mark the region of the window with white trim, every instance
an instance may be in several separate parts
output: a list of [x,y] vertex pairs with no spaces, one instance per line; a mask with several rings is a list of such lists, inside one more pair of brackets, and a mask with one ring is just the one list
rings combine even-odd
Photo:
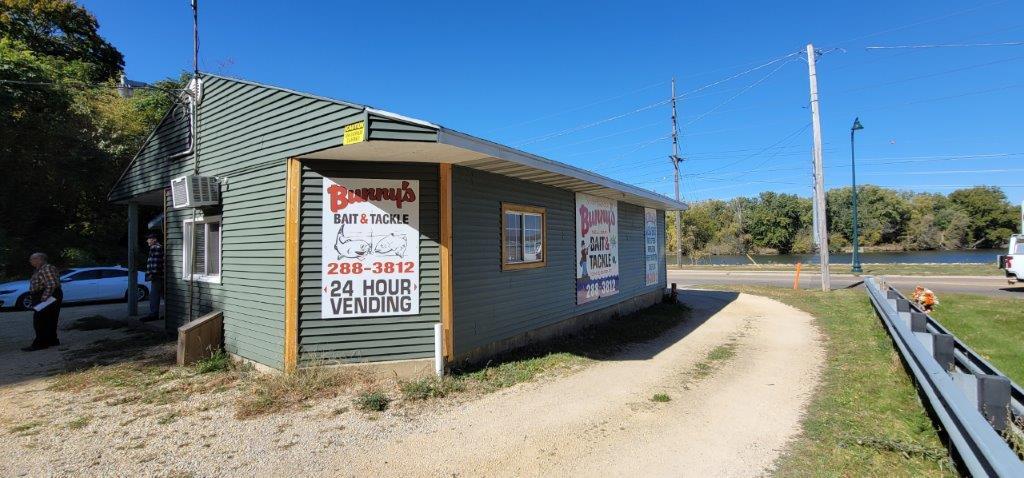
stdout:
[[[184,246],[182,271],[184,280],[194,279],[198,281],[213,282],[220,282],[221,276],[221,216],[198,219],[194,222],[190,219],[184,221],[182,230],[184,237],[182,242]],[[192,237],[196,240],[194,248],[192,246]],[[194,251],[195,261],[190,260]],[[193,227],[195,231],[193,235]]]
[[510,270],[541,267],[546,266],[546,209],[539,207],[502,203],[502,270]]

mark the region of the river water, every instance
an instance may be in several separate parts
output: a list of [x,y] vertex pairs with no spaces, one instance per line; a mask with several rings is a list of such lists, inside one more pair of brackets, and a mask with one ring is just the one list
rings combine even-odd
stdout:
[[[979,249],[976,250],[940,251],[882,252],[861,252],[860,257],[862,263],[906,263],[917,264],[930,263],[953,264],[995,264],[997,255],[1005,254],[1005,250],[999,249]],[[783,255],[750,255],[758,264],[794,264],[798,262],[806,264],[818,263],[818,254],[787,254]],[[710,256],[699,260],[697,264],[727,265],[750,264],[750,260],[744,255],[720,255]],[[851,263],[851,253],[832,253],[829,261],[834,264]],[[675,263],[674,255],[670,254],[668,259],[669,263]],[[691,263],[689,257],[683,257],[684,264]]]

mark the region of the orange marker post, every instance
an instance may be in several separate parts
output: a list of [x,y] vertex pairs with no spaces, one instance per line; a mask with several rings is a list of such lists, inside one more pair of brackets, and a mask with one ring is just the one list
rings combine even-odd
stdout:
[[799,282],[802,265],[799,261],[796,264],[796,271],[794,280],[793,285],[793,289],[798,291],[799,287]]

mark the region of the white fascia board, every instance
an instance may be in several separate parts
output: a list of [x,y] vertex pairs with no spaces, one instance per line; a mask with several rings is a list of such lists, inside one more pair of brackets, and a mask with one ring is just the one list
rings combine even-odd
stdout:
[[441,127],[438,133],[438,142],[478,152],[486,156],[505,160],[542,170],[577,179],[619,191],[661,204],[668,210],[685,210],[689,207],[685,203],[675,201],[665,196],[569,165],[531,154],[462,133]]

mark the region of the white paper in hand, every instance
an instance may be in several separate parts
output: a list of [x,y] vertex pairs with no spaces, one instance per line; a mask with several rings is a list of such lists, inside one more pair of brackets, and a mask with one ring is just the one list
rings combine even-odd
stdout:
[[41,311],[47,307],[57,301],[52,297],[49,297],[49,298],[41,302],[32,308],[36,311]]

